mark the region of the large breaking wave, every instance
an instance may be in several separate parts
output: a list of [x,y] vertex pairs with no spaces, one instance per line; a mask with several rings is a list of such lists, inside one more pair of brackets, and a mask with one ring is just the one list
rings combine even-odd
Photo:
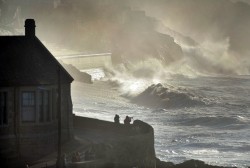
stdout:
[[[164,67],[162,63],[155,59],[150,59],[135,65],[132,64],[128,65],[123,64],[115,67],[105,69],[106,76],[111,85],[115,87],[121,92],[122,96],[127,98],[131,100],[131,102],[141,105],[153,108],[183,108],[188,107],[209,105],[214,102],[212,100],[204,96],[189,89],[171,85],[167,82],[176,77],[183,77],[183,73],[179,73],[170,67]],[[194,77],[197,75],[187,71],[188,69],[182,71],[187,73],[185,77]]]
[[185,90],[180,89],[171,87],[165,87],[161,84],[160,83],[156,85],[154,84],[149,87],[144,91],[135,97],[132,98],[132,102],[134,102],[141,105],[146,106],[158,108],[176,108],[189,107],[207,105],[212,102],[207,99],[203,97],[201,97]]

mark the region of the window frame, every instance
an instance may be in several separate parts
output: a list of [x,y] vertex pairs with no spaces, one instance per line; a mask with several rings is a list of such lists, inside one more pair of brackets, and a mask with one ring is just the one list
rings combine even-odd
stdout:
[[[37,86],[26,86],[20,87],[19,92],[18,90],[19,100],[18,110],[19,112],[19,120],[20,124],[24,126],[39,125],[44,125],[51,124],[57,121],[57,118],[53,119],[52,113],[54,112],[55,114],[54,107],[54,102],[55,104],[53,97],[54,99],[53,90],[57,88],[56,87],[55,85],[39,85]],[[34,92],[35,94],[35,121],[29,122],[31,121],[23,121],[22,116],[22,93],[25,92]],[[47,117],[45,113],[43,113],[43,121],[40,121],[40,104],[42,104],[38,101],[40,101],[40,92],[44,92],[45,91],[49,93],[48,97],[49,101],[48,99],[49,106],[48,104],[49,113],[48,111],[49,118],[48,122],[46,117]]]
[[[8,126],[9,122],[8,115],[9,114],[8,109],[8,91],[1,90],[0,93],[0,127]],[[1,112],[2,107],[2,103],[1,101],[3,95],[4,103],[3,107],[4,109],[2,114]]]
[[[38,119],[39,117],[38,122],[41,123],[48,123],[52,121],[53,121],[52,116],[52,102],[53,104],[52,99],[52,94],[51,96],[52,92],[51,89],[39,89],[38,92],[38,105],[37,103],[38,109]],[[41,116],[43,116],[42,120],[41,121]]]
[[[32,90],[22,90],[21,92],[21,96],[19,97],[21,97],[20,101],[22,102],[20,102],[21,110],[20,108],[21,114],[20,118],[22,123],[36,123],[37,119],[36,120],[37,114],[37,108],[36,110],[37,106],[36,95],[36,91]],[[24,120],[23,116],[24,114],[24,108],[33,108],[33,114],[34,112],[33,116],[34,115],[32,120]],[[33,100],[33,105],[24,105],[24,101],[23,97],[24,99],[23,94],[25,93],[32,93],[33,95]],[[27,102],[26,103],[30,104],[28,103],[31,103],[27,101],[31,101],[32,101],[32,100],[29,99],[31,98],[26,99]]]

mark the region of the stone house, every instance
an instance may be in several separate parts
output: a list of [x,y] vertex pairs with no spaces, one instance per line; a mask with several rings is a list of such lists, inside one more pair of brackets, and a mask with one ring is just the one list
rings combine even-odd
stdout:
[[59,82],[58,77],[60,71],[61,95],[61,118],[62,142],[66,142],[72,138],[73,134],[71,88],[71,84],[73,79],[70,75],[53,56],[35,35],[35,22],[32,18],[25,21],[25,36],[0,36],[0,161],[5,160],[14,160],[18,158],[28,162],[39,158],[57,149],[58,135],[58,90]]

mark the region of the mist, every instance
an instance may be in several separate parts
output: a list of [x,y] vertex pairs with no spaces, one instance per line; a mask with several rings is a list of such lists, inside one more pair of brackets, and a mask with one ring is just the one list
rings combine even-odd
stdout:
[[218,47],[214,45],[207,46],[207,44],[217,44],[220,42],[224,45],[223,43],[228,43],[227,48],[223,55],[217,55],[217,59],[219,60],[223,57],[227,57],[236,63],[241,62],[243,65],[247,63],[249,65],[249,58],[250,49],[249,51],[250,33],[250,10],[249,1],[240,1],[218,0],[188,0],[184,1],[180,0],[159,0],[157,1],[148,1],[143,4],[145,5],[137,5],[138,8],[145,10],[148,15],[158,18],[164,25],[177,32],[190,37],[207,49],[211,51],[215,54],[221,54],[216,51]]
[[206,40],[217,41],[222,39],[229,38],[230,40],[230,50],[237,51],[242,53],[246,52],[247,48],[247,43],[250,39],[249,33],[250,21],[250,6],[246,3],[240,1],[236,2],[225,0],[185,0],[187,1],[179,0],[160,0],[156,1],[148,1],[144,3],[144,6],[139,7],[146,10],[147,14],[154,16],[159,19],[168,27],[176,31],[189,36],[195,40],[201,43]]
[[249,1],[245,0],[184,0],[116,0],[70,0],[38,1],[24,0],[20,1],[16,0],[0,0],[0,10],[1,34],[22,34],[23,22],[26,18],[35,18],[37,25],[37,36],[43,41],[50,43],[54,43],[64,48],[80,52],[98,53],[103,52],[112,52],[112,60],[114,64],[132,64],[137,65],[141,62],[156,59],[162,62],[162,66],[166,69],[186,75],[190,75],[191,71],[195,75],[214,75],[218,74],[227,75],[248,75],[250,71],[250,61],[249,57],[250,51],[248,45],[250,42],[250,8]]

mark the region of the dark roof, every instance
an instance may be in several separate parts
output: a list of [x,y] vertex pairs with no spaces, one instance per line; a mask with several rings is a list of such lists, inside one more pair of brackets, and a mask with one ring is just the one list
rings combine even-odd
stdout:
[[58,84],[58,70],[60,67],[61,73],[61,79],[62,83],[70,83],[74,80],[69,74],[53,56],[41,42],[37,37],[17,36],[0,36],[0,86],[8,86],[39,85],[43,85]]

